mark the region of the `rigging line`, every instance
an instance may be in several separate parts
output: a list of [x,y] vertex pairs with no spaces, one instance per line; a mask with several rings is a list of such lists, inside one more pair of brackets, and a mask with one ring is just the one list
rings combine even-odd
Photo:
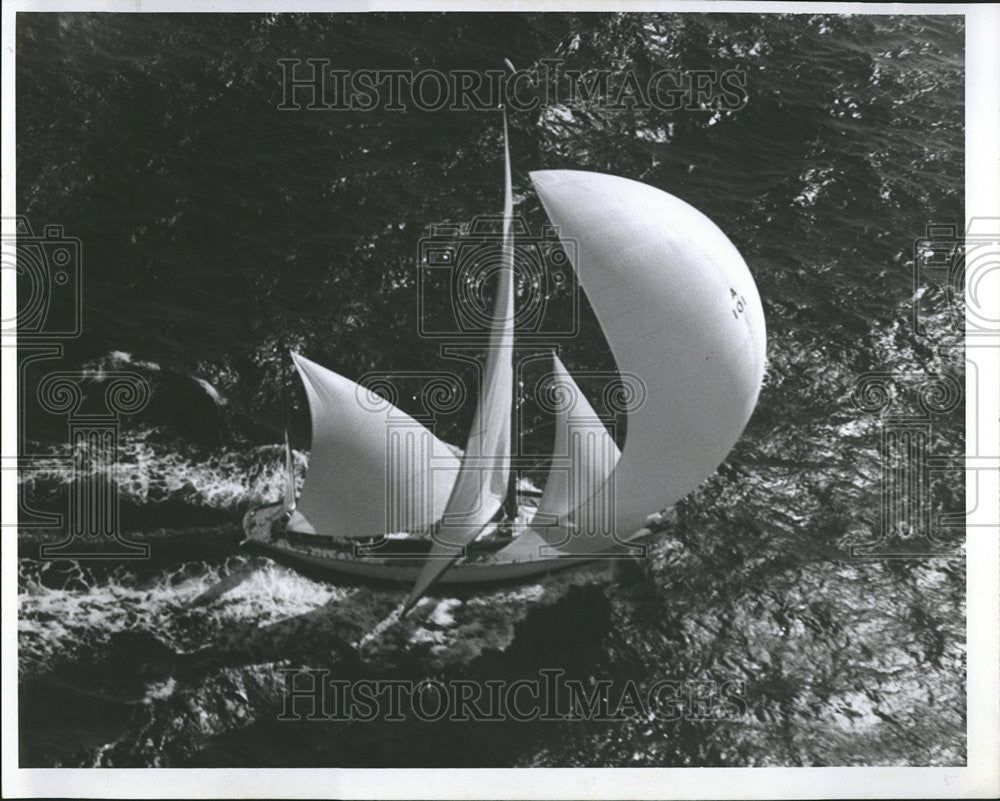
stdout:
[[380,635],[393,624],[399,621],[404,609],[406,603],[400,603],[397,607],[392,610],[388,616],[374,626],[370,631],[350,644],[357,650],[361,648],[368,643]]

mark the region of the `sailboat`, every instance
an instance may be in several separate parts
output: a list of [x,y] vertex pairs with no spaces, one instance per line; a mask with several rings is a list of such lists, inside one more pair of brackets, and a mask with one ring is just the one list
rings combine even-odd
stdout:
[[642,399],[628,412],[626,441],[621,451],[557,354],[552,357],[552,378],[576,400],[556,409],[553,466],[529,520],[497,520],[510,492],[514,322],[514,253],[510,156],[504,119],[505,187],[501,257],[478,404],[464,450],[459,455],[414,418],[359,384],[299,354],[291,354],[306,391],[313,425],[307,478],[297,500],[286,436],[286,489],[281,503],[248,511],[244,521],[246,544],[293,565],[336,575],[404,582],[410,585],[404,613],[437,584],[478,584],[521,579],[603,558],[633,555],[638,541],[649,535],[649,514],[673,505],[711,475],[736,443],[756,404],[765,370],[766,328],[760,297],[750,272],[735,246],[709,218],[684,201],[657,188],[618,176],[573,170],[531,171],[530,179],[562,241],[580,285],[589,300],[622,375],[639,377]]

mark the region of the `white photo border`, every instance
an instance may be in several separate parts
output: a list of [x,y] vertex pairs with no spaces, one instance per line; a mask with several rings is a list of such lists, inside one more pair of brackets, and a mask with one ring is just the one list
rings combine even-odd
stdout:
[[[966,767],[697,768],[371,769],[27,769],[18,768],[17,645],[17,538],[3,537],[0,642],[2,646],[2,797],[174,798],[472,798],[632,798],[968,798],[1000,796],[1000,535],[995,524],[1000,506],[1000,334],[974,346],[967,340],[967,358],[976,368],[967,372],[967,392],[976,394],[976,403],[967,403],[967,432],[977,432],[976,441],[967,441],[967,483],[977,480],[978,502],[967,518],[968,761]],[[599,11],[753,13],[946,14],[966,17],[966,140],[965,193],[967,218],[1000,218],[1000,53],[995,40],[1000,27],[1000,6],[989,4],[734,2],[642,2],[638,0],[535,0],[440,0],[436,2],[271,2],[227,0],[7,0],[2,6],[2,215],[5,227],[15,216],[15,20],[17,12],[190,12],[507,11]],[[0,348],[2,386],[2,454],[16,453],[17,425],[16,348]],[[12,470],[0,470],[3,524],[16,524],[16,473]],[[7,269],[0,290],[4,319],[13,319],[16,309],[13,273]],[[1000,320],[1000,293],[993,294],[978,311],[983,319]]]

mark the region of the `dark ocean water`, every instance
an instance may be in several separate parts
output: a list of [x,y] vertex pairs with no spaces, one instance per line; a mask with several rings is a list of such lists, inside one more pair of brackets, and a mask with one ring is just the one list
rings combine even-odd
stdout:
[[[70,480],[66,417],[49,414],[34,400],[38,382],[52,370],[84,370],[94,396],[110,370],[138,371],[153,387],[147,407],[122,421],[118,469],[123,529],[153,545],[146,562],[38,561],[37,544],[59,532],[20,532],[21,766],[330,766],[963,764],[965,759],[964,576],[960,530],[937,532],[938,559],[859,559],[850,546],[878,539],[883,424],[856,402],[857,376],[878,370],[897,377],[894,413],[916,414],[922,379],[945,374],[962,381],[961,307],[930,274],[914,276],[914,244],[929,224],[963,221],[963,31],[960,17],[680,15],[20,15],[17,32],[17,206],[36,231],[55,223],[82,242],[82,335],[63,341],[62,356],[24,362],[22,453],[35,455],[20,475],[27,509],[65,511]],[[440,366],[435,345],[417,336],[417,244],[431,223],[464,221],[500,208],[502,153],[497,111],[282,111],[281,58],[327,58],[339,69],[496,70],[506,57],[523,69],[555,57],[565,68],[647,76],[659,70],[740,70],[746,75],[746,104],[739,109],[613,109],[560,104],[509,115],[516,209],[536,231],[545,221],[526,174],[534,168],[575,168],[615,173],[664,188],[708,214],[741,250],[758,284],[768,324],[768,372],[757,410],[740,442],[717,474],[683,502],[646,562],[623,569],[593,568],[519,587],[428,603],[413,619],[359,641],[401,601],[401,591],[327,584],[237,551],[240,515],[253,504],[278,498],[282,396],[288,393],[299,467],[307,461],[309,414],[282,355],[290,346],[348,376]],[[530,679],[549,667],[585,681],[737,683],[739,702],[726,721],[629,715],[618,721],[465,723],[277,721],[285,686],[282,667],[322,668],[344,678]],[[580,336],[561,345],[570,369],[614,365],[591,314],[583,308]],[[964,454],[963,404],[933,417],[927,452],[944,461]],[[933,472],[925,499],[933,519],[965,510],[961,471]],[[203,607],[189,604],[220,577],[246,576],[230,593]],[[441,421],[444,438],[460,443],[470,409]],[[544,450],[544,417],[529,403],[527,417]],[[568,294],[549,299],[555,317],[573,314]],[[56,299],[49,321],[68,318],[73,306]]]

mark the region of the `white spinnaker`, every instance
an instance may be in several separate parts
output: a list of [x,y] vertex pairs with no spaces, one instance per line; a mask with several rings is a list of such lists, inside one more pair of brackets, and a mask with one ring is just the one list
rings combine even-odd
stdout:
[[539,528],[560,523],[570,511],[582,506],[601,494],[621,454],[609,432],[558,356],[553,353],[553,394],[556,405],[552,462],[532,524]]
[[414,585],[404,609],[409,609],[449,567],[464,547],[477,537],[498,511],[507,494],[511,451],[511,417],[513,397],[514,277],[514,255],[512,233],[512,188],[506,118],[504,118],[505,168],[505,189],[502,239],[496,291],[482,390],[458,476],[440,524],[436,527],[432,549]]
[[366,388],[293,352],[292,357],[307,391],[312,421],[312,440],[307,477],[289,525],[291,530],[347,538],[368,538],[399,532],[419,533],[440,519],[454,485],[460,462],[450,449],[424,426],[387,401],[377,399]]
[[579,171],[557,170],[530,173],[550,220],[558,227],[560,238],[575,245],[567,250],[621,372],[638,376],[644,383],[638,406],[628,412],[627,440],[611,481],[614,526],[582,536],[578,512],[571,512],[562,526],[526,530],[495,557],[499,560],[535,559],[547,555],[585,555],[609,550],[640,532],[648,515],[683,498],[715,471],[739,437],[754,408],[763,379],[766,354],[765,320],[756,285],[738,250],[712,221],[687,203],[654,187],[615,176]]

